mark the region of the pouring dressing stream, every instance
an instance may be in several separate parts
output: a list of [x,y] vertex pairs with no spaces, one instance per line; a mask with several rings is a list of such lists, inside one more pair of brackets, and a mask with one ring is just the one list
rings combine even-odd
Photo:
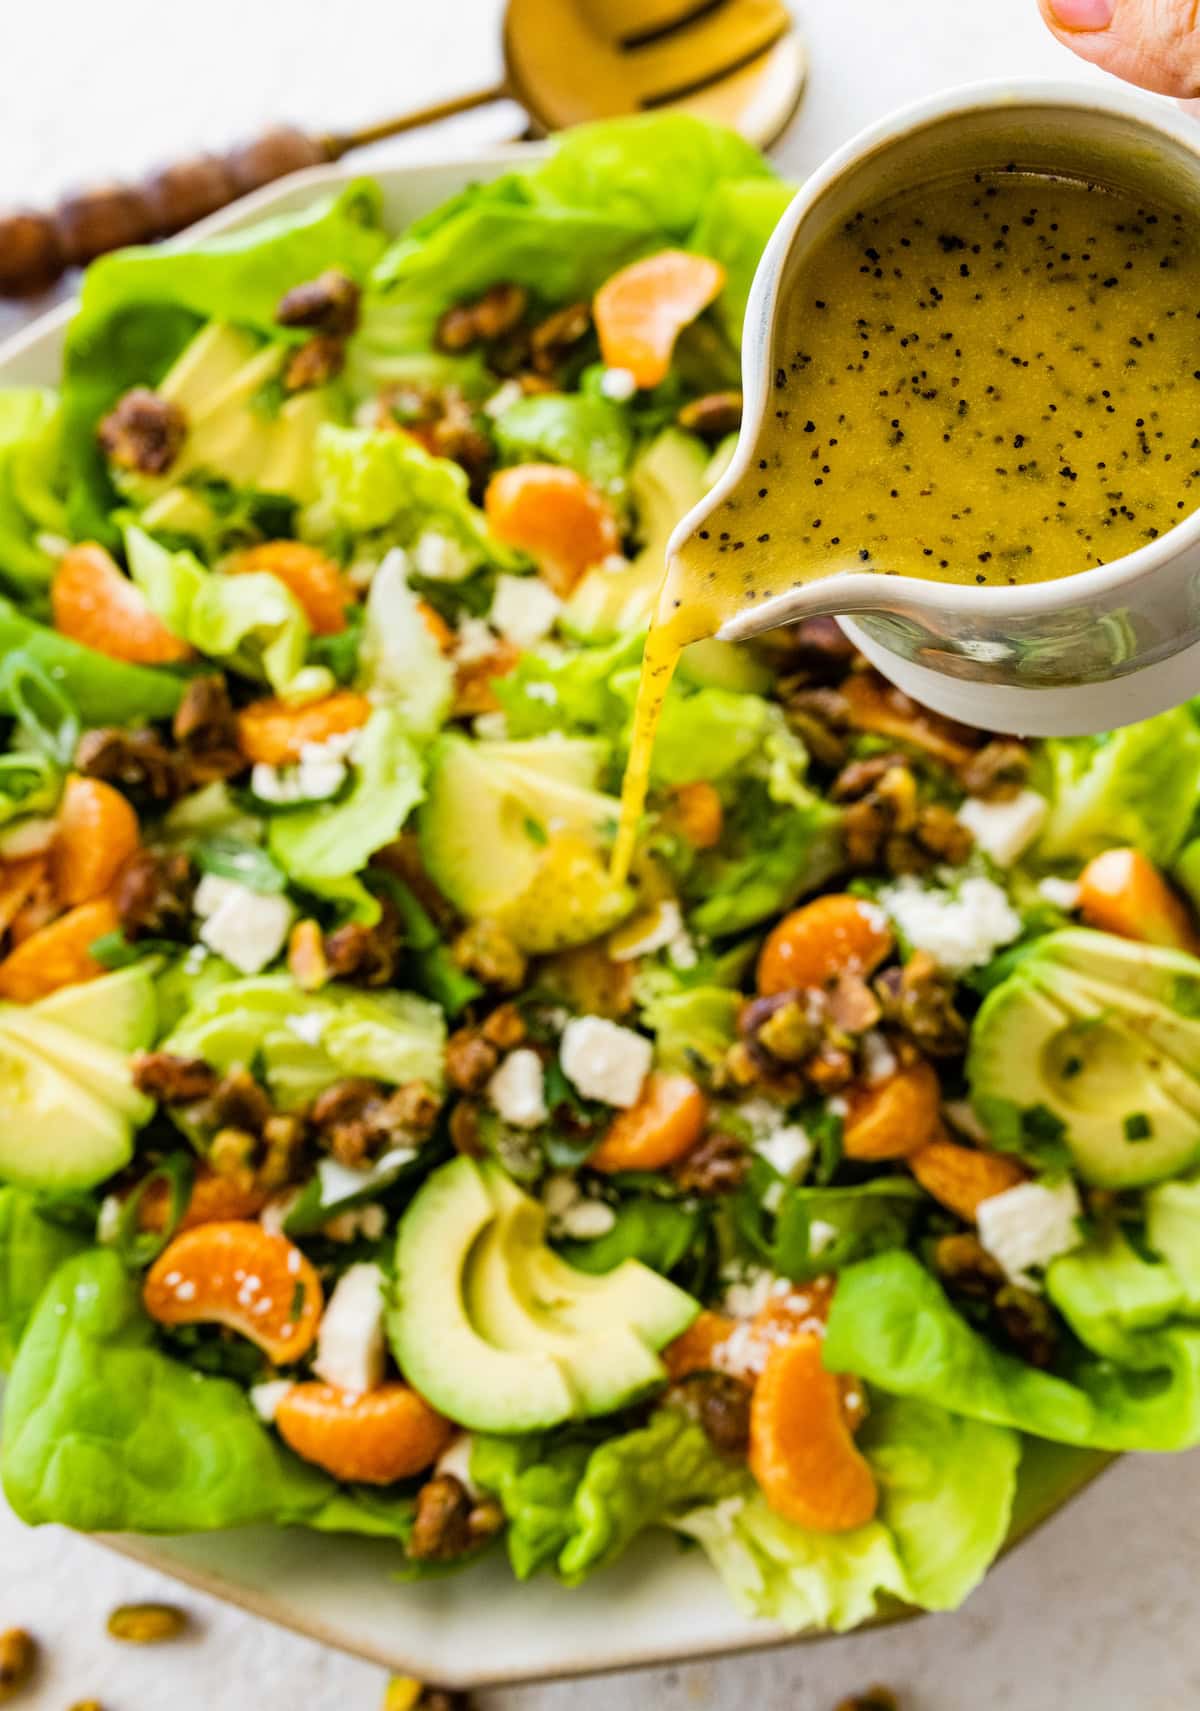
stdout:
[[[962,691],[974,676],[984,685],[973,722],[992,723],[985,682],[1024,677],[1043,716],[1046,690],[1036,679],[1040,635],[1065,636],[1061,613],[1094,621],[1091,586],[1195,536],[1200,471],[1200,228],[1177,181],[1077,137],[1058,147],[1003,128],[965,148],[934,150],[906,181],[877,172],[878,149],[858,148],[875,172],[827,169],[826,194],[802,193],[820,229],[804,243],[804,218],[787,215],[764,259],[746,338],[747,416],[733,466],[711,496],[677,530],[646,647],[613,869],[626,876],[650,777],[654,733],[681,649],[708,636],[731,640],[813,613],[919,613],[932,638],[902,651],[951,673],[958,699],[938,709],[964,718]],[[1071,684],[1132,669],[1067,642],[1045,684],[1058,686],[1057,729],[1104,728],[1145,714],[1110,701],[1098,725],[1071,710]],[[980,92],[965,117],[1003,117],[1012,96]],[[867,650],[906,689],[902,672]],[[1189,692],[1178,680],[1161,706]]]

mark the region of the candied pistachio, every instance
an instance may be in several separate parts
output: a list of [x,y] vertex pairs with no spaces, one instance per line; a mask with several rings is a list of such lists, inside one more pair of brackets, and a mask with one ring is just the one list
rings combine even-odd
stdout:
[[118,1606],[108,1617],[107,1630],[111,1637],[125,1643],[141,1645],[159,1643],[181,1637],[188,1625],[188,1615],[179,1607],[161,1603],[148,1602]]
[[119,399],[113,410],[102,419],[97,430],[98,443],[110,462],[122,468],[152,476],[164,475],[171,468],[183,445],[187,430],[186,417],[178,405],[146,387],[135,387]]
[[494,922],[483,920],[469,924],[454,942],[453,951],[456,962],[466,971],[475,975],[486,984],[510,991],[518,990],[525,981],[528,960],[507,934]]
[[33,1673],[37,1659],[37,1643],[29,1632],[15,1626],[0,1633],[0,1700],[6,1699],[20,1691],[28,1682]]
[[319,332],[292,351],[287,360],[282,377],[283,388],[287,393],[292,394],[324,386],[340,373],[345,363],[345,345],[340,338]]
[[275,320],[281,326],[305,328],[327,334],[344,336],[353,332],[357,325],[361,292],[357,284],[341,269],[329,268],[317,276],[294,287],[283,296],[276,307]]
[[888,1688],[878,1685],[867,1689],[865,1693],[848,1697],[840,1702],[834,1711],[899,1711],[899,1702],[895,1694]]
[[720,439],[737,432],[741,425],[743,406],[743,396],[740,389],[711,393],[690,401],[681,408],[677,416],[678,425],[686,430],[711,439]]

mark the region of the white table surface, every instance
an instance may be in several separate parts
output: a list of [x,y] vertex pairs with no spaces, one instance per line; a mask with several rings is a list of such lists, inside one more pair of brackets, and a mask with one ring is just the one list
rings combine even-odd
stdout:
[[[904,1711],[1189,1711],[1200,1705],[1200,1634],[1192,1576],[1200,1574],[1199,1453],[1172,1459],[1128,1458],[995,1573],[960,1613],[891,1630],[727,1662],[486,1696],[493,1711],[607,1711],[615,1702],[679,1711],[830,1711],[840,1697],[882,1679],[902,1694]],[[206,0],[199,6],[152,0],[8,0],[1,11],[0,203],[35,200],[73,184],[142,167],[175,151],[232,141],[279,117],[330,129],[494,79],[499,0]],[[311,1711],[364,1711],[379,1705],[385,1681],[379,1671],[216,1604],[57,1529],[28,1532],[0,1507],[0,1626],[25,1625],[42,1641],[46,1665],[20,1705],[43,1711],[95,1697],[107,1711],[255,1711],[289,1704]],[[956,82],[997,75],[1089,76],[1042,29],[1032,0],[799,0],[814,59],[803,109],[776,155],[798,177],[862,125],[902,102]],[[106,1639],[105,1616],[119,1601],[173,1597],[194,1615],[191,1637],[171,1645],[137,1651]],[[429,153],[450,134],[485,141],[518,134],[519,115],[503,106],[399,147]],[[18,323],[18,314],[0,306],[0,332]]]

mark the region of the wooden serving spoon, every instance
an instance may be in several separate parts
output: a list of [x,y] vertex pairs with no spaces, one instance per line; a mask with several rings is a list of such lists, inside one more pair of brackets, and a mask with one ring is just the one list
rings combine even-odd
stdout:
[[804,82],[807,56],[784,0],[508,0],[503,23],[504,78],[498,84],[342,134],[312,134],[284,125],[222,155],[209,154],[156,171],[138,185],[108,184],[68,196],[52,211],[19,210],[0,218],[0,295],[21,296],[46,288],[69,267],[81,266],[111,249],[167,237],[262,185],[306,167],[335,161],[356,148],[507,98],[523,106],[534,134],[544,134],[585,121],[668,108],[687,110],[721,122],[762,147],[778,135],[795,110]]

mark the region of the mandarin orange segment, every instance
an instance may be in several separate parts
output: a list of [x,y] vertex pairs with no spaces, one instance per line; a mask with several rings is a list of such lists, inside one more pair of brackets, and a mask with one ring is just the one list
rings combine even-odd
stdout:
[[158,1322],[170,1326],[204,1323],[223,1324],[256,1344],[275,1365],[288,1365],[300,1359],[314,1343],[324,1307],[322,1287],[316,1271],[301,1250],[282,1235],[266,1230],[258,1223],[238,1220],[202,1223],[177,1235],[152,1265],[144,1283],[143,1298],[147,1312]]
[[6,933],[28,902],[36,895],[48,871],[48,860],[45,855],[39,854],[4,862],[0,867],[0,935]]
[[238,554],[228,565],[228,574],[270,574],[284,585],[302,608],[314,634],[329,635],[341,633],[346,629],[346,607],[353,603],[353,596],[337,565],[316,548],[298,541],[274,540],[252,547]]
[[858,1160],[883,1160],[903,1157],[920,1149],[939,1133],[941,1087],[934,1069],[924,1060],[917,1060],[874,1085],[855,1089],[849,1095],[843,1130],[843,1151],[847,1157]]
[[702,1309],[690,1326],[662,1350],[662,1359],[670,1379],[677,1381],[693,1373],[713,1370],[717,1352],[735,1330],[738,1322],[728,1314]]
[[760,955],[757,974],[758,992],[765,997],[800,988],[822,986],[843,971],[869,975],[892,951],[895,938],[885,915],[876,905],[848,894],[832,894],[818,898],[788,914],[768,935]]
[[502,470],[492,477],[485,494],[484,507],[491,529],[498,539],[528,554],[554,593],[567,597],[587,570],[620,550],[620,533],[611,505],[590,482],[573,470],[558,465],[529,463]]
[[715,847],[720,841],[724,822],[723,806],[716,788],[709,781],[695,781],[675,788],[664,814],[664,821],[693,847],[702,850]]
[[89,954],[94,941],[118,930],[120,922],[115,904],[107,897],[84,903],[31,932],[0,963],[0,998],[28,1004],[61,988],[98,977],[108,971]]
[[1144,854],[1134,848],[1116,848],[1105,851],[1087,864],[1079,878],[1081,915],[1088,925],[1128,939],[1181,950],[1200,956],[1200,934],[1190,910]]
[[598,1147],[588,1158],[589,1167],[607,1173],[633,1170],[648,1171],[660,1169],[686,1156],[702,1138],[707,1118],[707,1101],[699,1087],[689,1076],[653,1071],[647,1078],[637,1104],[616,1114]]
[[[187,1205],[177,1227],[176,1234],[206,1223],[249,1220],[257,1217],[269,1198],[266,1192],[217,1173],[204,1163],[196,1169]],[[139,1229],[156,1232],[165,1229],[171,1198],[169,1184],[158,1177],[145,1189],[138,1206]]]
[[979,1206],[983,1201],[1017,1186],[1027,1179],[1027,1173],[1016,1160],[1004,1155],[963,1146],[938,1137],[908,1156],[907,1163],[917,1181],[933,1198],[966,1221],[974,1222]]
[[248,761],[276,766],[297,762],[305,745],[323,743],[331,737],[362,728],[373,710],[367,697],[350,690],[339,690],[321,700],[298,707],[291,707],[274,698],[264,698],[251,703],[237,714],[239,747]]
[[630,371],[640,389],[658,386],[667,376],[678,334],[714,301],[724,286],[726,273],[720,262],[681,250],[664,250],[626,266],[607,280],[595,295],[592,310],[604,363],[609,367]]
[[817,1332],[801,1332],[771,1348],[751,1401],[749,1468],[770,1507],[790,1522],[809,1531],[839,1533],[863,1526],[875,1516],[878,1500],[877,1487],[869,1465],[853,1441],[838,1377],[823,1368],[821,1337]]
[[68,778],[58,810],[56,839],[51,854],[51,876],[59,901],[71,906],[97,898],[110,888],[124,862],[137,850],[140,840],[138,817],[128,800],[110,784],[74,773]]
[[171,633],[152,610],[135,584],[125,576],[105,549],[94,542],[71,547],[60,561],[50,590],[54,627],[62,634],[109,657],[131,663],[151,665],[171,664],[192,657],[189,645]]
[[296,1385],[281,1399],[274,1423],[287,1445],[303,1459],[323,1468],[339,1481],[386,1486],[419,1473],[436,1461],[453,1436],[454,1428],[407,1385],[394,1380],[362,1394],[348,1393],[330,1385],[315,1382]]

